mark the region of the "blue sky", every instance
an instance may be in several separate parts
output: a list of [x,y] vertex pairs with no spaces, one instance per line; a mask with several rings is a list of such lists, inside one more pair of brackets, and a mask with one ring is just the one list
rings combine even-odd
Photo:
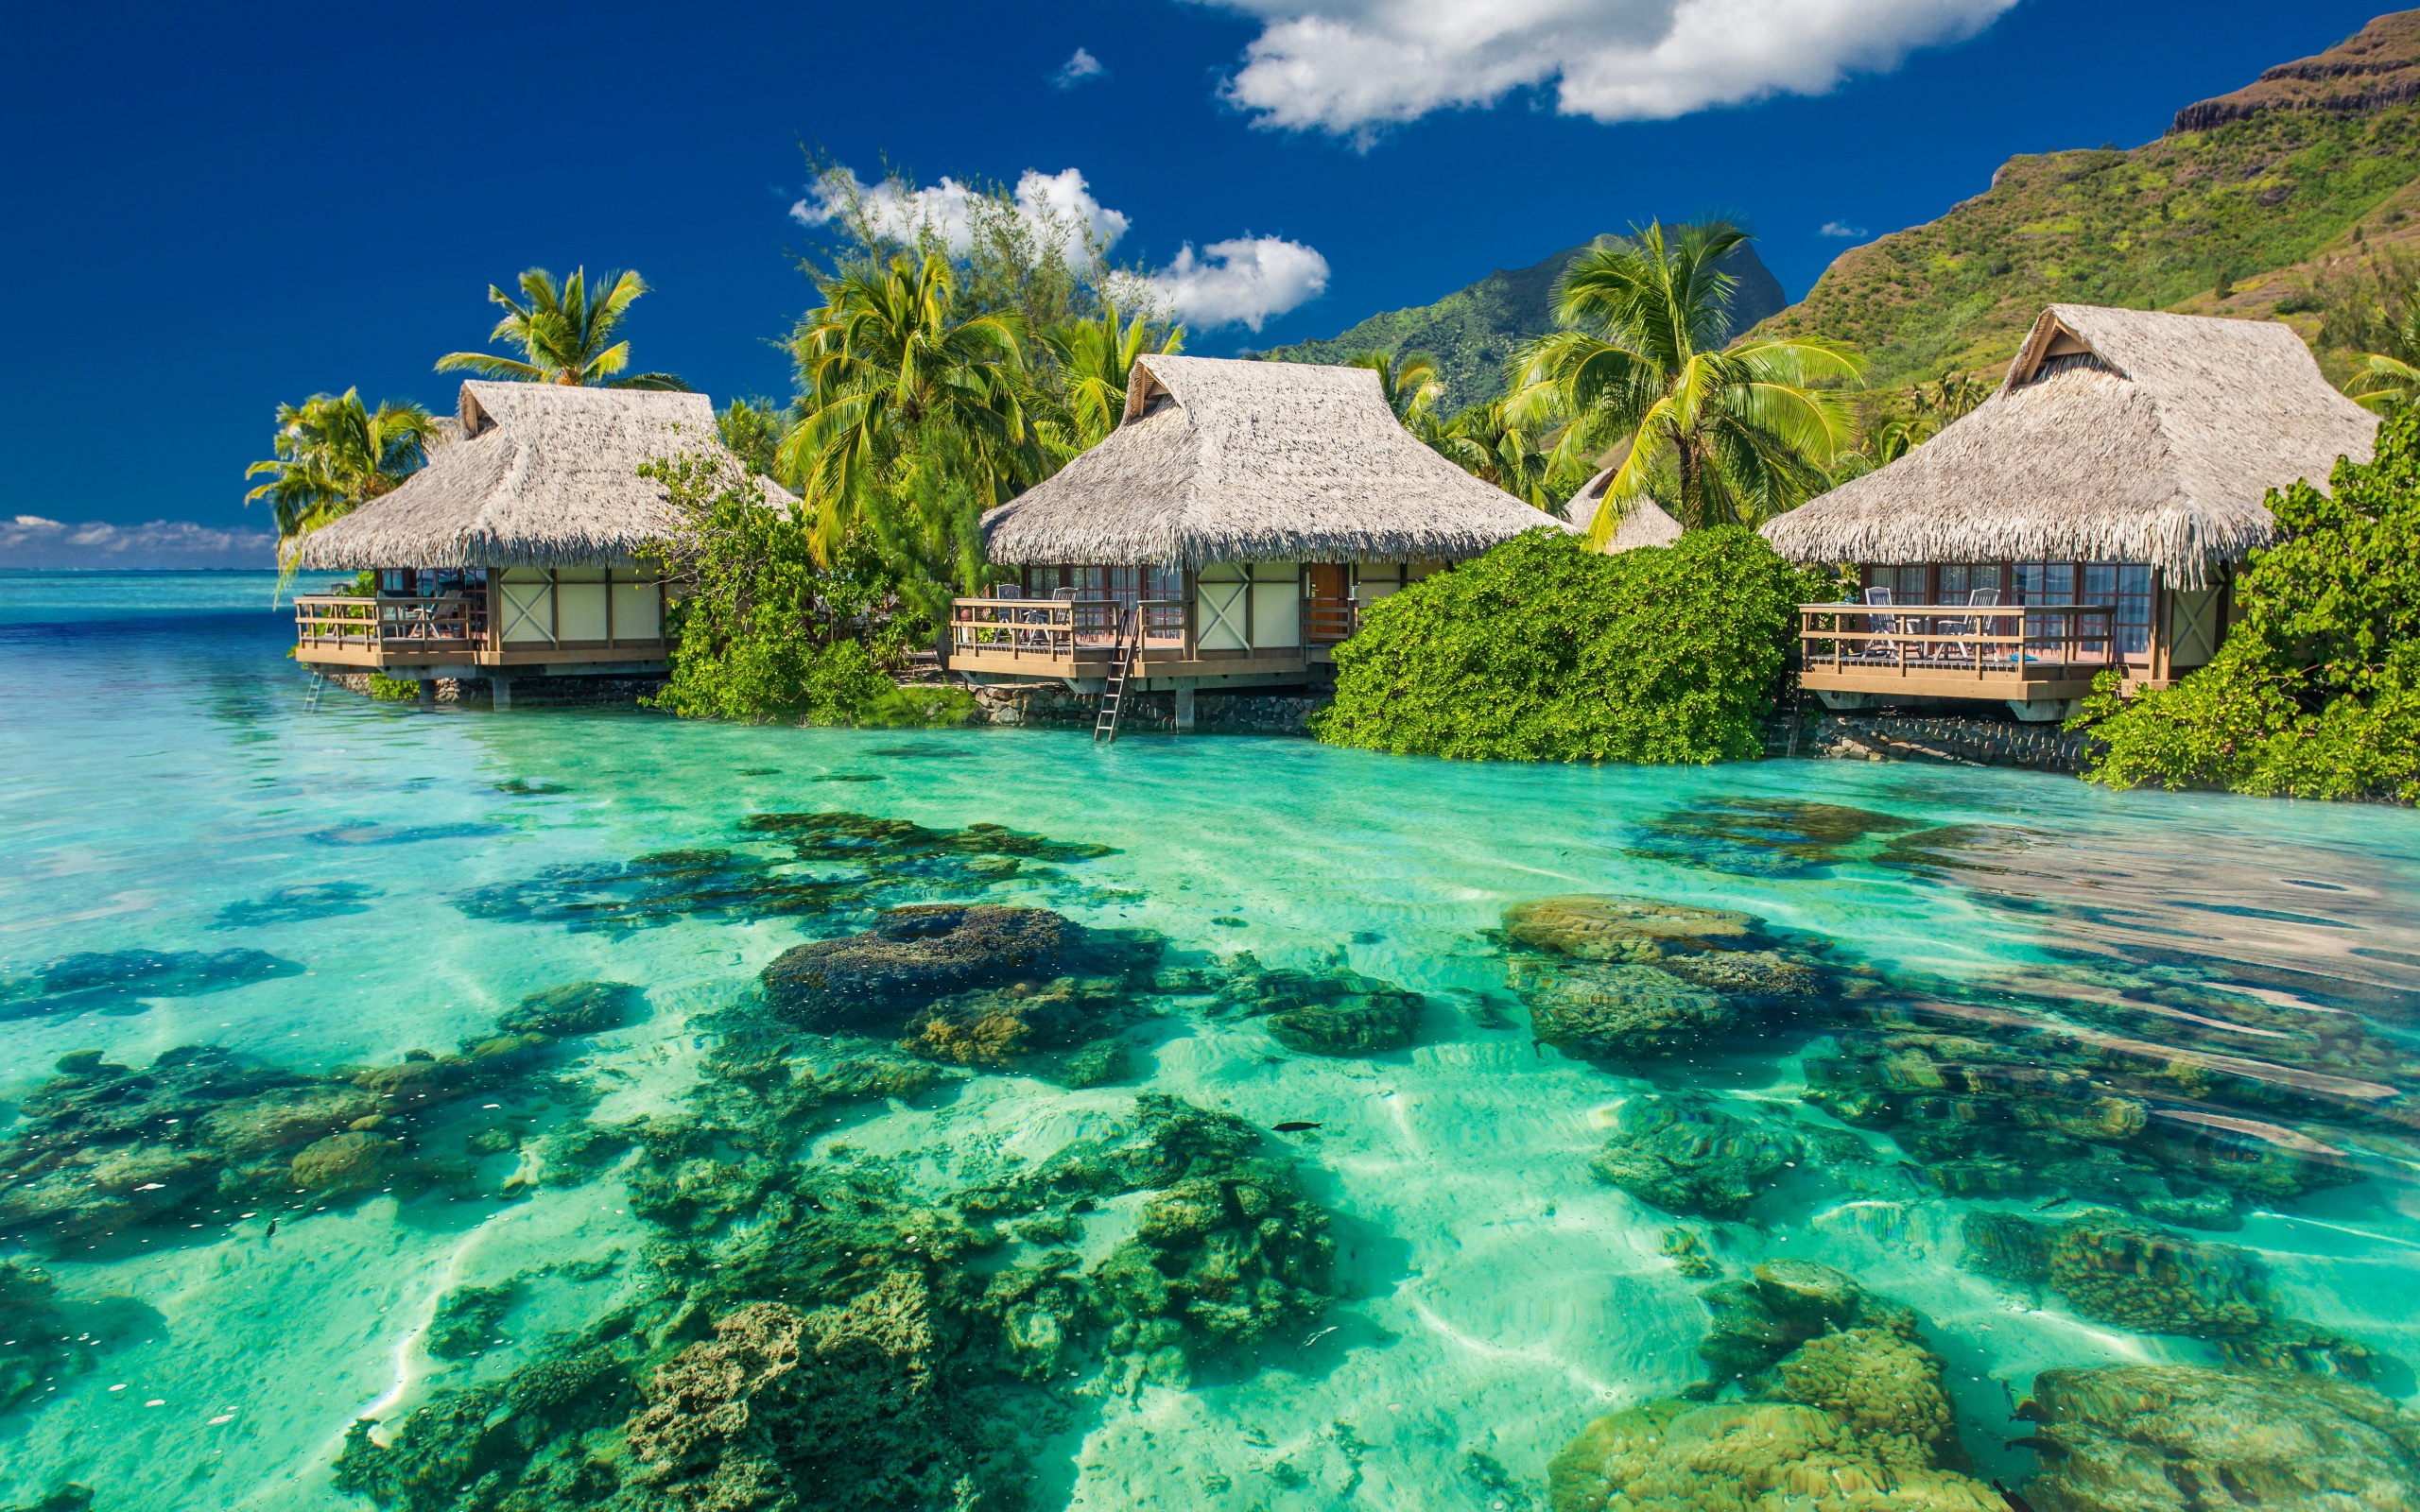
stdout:
[[2340,41],[2375,13],[2372,4],[2044,0],[1535,0],[1530,29],[1468,0],[1083,0],[1059,5],[771,6],[735,0],[714,7],[262,8],[39,6],[14,15],[0,169],[7,204],[0,515],[131,525],[164,518],[216,529],[261,524],[241,504],[243,465],[265,453],[276,403],[344,387],[450,407],[454,384],[429,368],[441,352],[479,346],[493,318],[484,289],[527,266],[639,267],[655,286],[628,327],[640,365],[675,370],[715,395],[788,393],[778,336],[812,301],[794,261],[815,235],[791,214],[806,190],[803,144],[873,179],[888,160],[925,182],[1077,171],[1091,205],[1124,217],[1115,258],[1164,270],[1189,255],[1196,323],[1238,314],[1261,320],[1198,331],[1191,350],[1213,354],[1322,335],[1637,220],[1726,211],[1758,232],[1760,252],[1795,298],[1852,239],[1927,220],[1975,192],[2012,153],[2154,138],[2178,107]]

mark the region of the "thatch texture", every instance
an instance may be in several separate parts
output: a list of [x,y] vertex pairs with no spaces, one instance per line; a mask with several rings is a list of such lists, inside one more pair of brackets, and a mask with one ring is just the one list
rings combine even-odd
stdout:
[[1196,567],[1250,561],[1466,559],[1530,529],[1564,524],[1454,467],[1409,434],[1385,405],[1375,373],[1359,368],[1147,354],[1137,360],[1121,425],[1049,479],[982,517],[987,558],[999,564],[1122,564]]
[[[1681,524],[1651,500],[1642,497],[1634,502],[1628,514],[1622,517],[1605,549],[1610,555],[1644,546],[1667,546],[1676,543],[1685,533]],[[1584,531],[1590,528],[1604,505],[1604,494],[1618,466],[1608,466],[1585,483],[1560,510],[1566,522]]]
[[2208,563],[2237,560],[2274,538],[2264,492],[2306,478],[2324,486],[2338,458],[2370,459],[2377,420],[2326,384],[2302,339],[2284,324],[2059,304],[2040,316],[1997,392],[1908,455],[1766,524],[1762,533],[1786,557],[1801,562],[1893,563],[2109,560],[2154,563],[2175,586],[2202,587]]
[[[433,448],[428,465],[391,492],[302,539],[295,558],[303,569],[537,567],[627,564],[642,542],[665,536],[674,524],[662,485],[636,473],[643,462],[682,453],[730,456],[718,440],[711,400],[700,394],[474,381],[460,387],[458,438]],[[768,483],[769,497],[789,498]]]

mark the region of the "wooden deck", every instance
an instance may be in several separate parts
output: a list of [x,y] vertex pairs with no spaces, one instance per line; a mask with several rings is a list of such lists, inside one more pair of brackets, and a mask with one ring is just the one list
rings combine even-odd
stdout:
[[2116,608],[2112,605],[1984,607],[1936,605],[1882,606],[1816,604],[1800,606],[1801,686],[1808,691],[1891,696],[2034,701],[2083,697],[2100,673],[2127,666],[2114,641]]
[[447,595],[426,598],[376,598],[344,595],[298,595],[294,600],[297,629],[297,660],[304,664],[352,670],[413,671],[452,668],[571,669],[660,663],[669,657],[669,643],[661,638],[592,642],[501,641],[485,595]]
[[954,601],[947,659],[948,670],[979,678],[1083,681],[1108,679],[1116,659],[1120,615],[1140,615],[1143,632],[1133,685],[1138,691],[1173,685],[1173,679],[1210,683],[1291,679],[1332,661],[1333,647],[1358,628],[1359,609],[1354,600],[1305,598],[1299,601],[1300,645],[1201,647],[1192,604],[1184,600],[961,598]]

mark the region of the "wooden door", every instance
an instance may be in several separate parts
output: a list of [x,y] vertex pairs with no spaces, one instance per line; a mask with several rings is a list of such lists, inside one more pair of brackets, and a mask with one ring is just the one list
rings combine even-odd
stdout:
[[1308,644],[1332,644],[1348,638],[1351,632],[1351,591],[1347,565],[1336,563],[1308,563],[1305,567],[1304,638]]

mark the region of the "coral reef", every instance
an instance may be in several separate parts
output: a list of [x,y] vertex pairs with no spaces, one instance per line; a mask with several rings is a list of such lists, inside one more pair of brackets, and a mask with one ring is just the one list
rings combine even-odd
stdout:
[[2265,1286],[2256,1262],[2240,1249],[2149,1230],[2118,1213],[2098,1211],[2082,1213],[2054,1227],[2038,1225],[2015,1214],[1979,1211],[1968,1214],[1962,1225],[1967,1267],[2006,1280],[2038,1283],[2056,1291],[2082,1315],[2142,1332],[2211,1338],[2252,1333],[2269,1321]]
[[1723,998],[1654,965],[1585,962],[1553,967],[1527,961],[1515,963],[1513,984],[1530,1010],[1533,1039],[1577,1057],[1628,1059],[1671,1055],[1700,1047],[1732,1026],[1737,1015]]
[[866,933],[791,947],[766,968],[762,975],[770,1010],[785,1021],[817,1032],[898,1033],[911,1015],[954,993],[1016,979],[1047,979],[1079,927],[1047,909],[941,903],[909,905],[886,911]]
[[2420,1420],[2367,1387],[2307,1376],[2237,1373],[2187,1366],[2134,1364],[2041,1372],[2021,1413],[2037,1424],[2031,1443],[2043,1453],[2043,1469],[2021,1488],[2037,1512],[2204,1512],[2216,1508],[2259,1508],[2263,1512],[2332,1512],[2409,1507],[2420,1491]]
[[1216,1011],[1235,1011],[1262,1020],[1272,1038],[1297,1053],[1339,1057],[1360,1057],[1409,1047],[1415,1040],[1426,1000],[1389,982],[1364,975],[1339,965],[1322,973],[1263,967],[1250,953],[1239,953],[1219,963],[1226,978],[1218,989]]
[[496,1028],[503,1033],[536,1033],[557,1037],[591,1035],[624,1026],[645,1011],[645,990],[631,985],[607,981],[579,981],[527,995],[516,1006],[497,1020]]
[[1582,960],[1653,962],[1670,954],[1687,954],[1708,948],[1737,948],[1759,929],[1759,921],[1752,915],[1670,903],[1650,898],[1569,894],[1513,904],[1504,915],[1504,935],[1515,945]]
[[[729,849],[706,848],[653,852],[624,862],[550,868],[527,880],[472,889],[452,901],[472,918],[562,924],[574,930],[622,934],[687,918],[770,918],[816,916],[868,907],[908,886],[922,892],[979,889],[1018,872],[1026,860],[1064,864],[1109,853],[1107,848],[1057,842],[981,823],[958,831],[930,830],[906,821],[838,813],[752,815],[738,827],[750,841],[787,843],[794,855],[781,860]],[[823,870],[796,870],[802,861]],[[854,869],[832,874],[835,864]]]
[[1821,874],[1831,866],[1847,859],[1868,837],[1895,835],[1917,828],[1916,821],[1846,806],[1792,799],[1733,799],[1705,801],[1658,815],[1645,821],[1643,840],[1628,849],[1631,855],[1747,876],[1793,877]]
[[0,979],[0,1021],[51,1014],[125,1010],[148,998],[187,998],[228,990],[268,979],[299,975],[305,970],[301,964],[249,948],[216,952],[144,952],[83,953],[68,956],[27,975]]
[[[1968,1475],[1939,1360],[1923,1347],[1912,1312],[1870,1297],[1846,1274],[1817,1264],[1778,1260],[1759,1266],[1750,1280],[1708,1290],[1716,1329],[1701,1351],[1723,1374],[1683,1400],[1653,1400],[1591,1422],[1548,1466],[1549,1505],[1561,1512],[2008,1512],[1999,1492]],[[1747,1400],[1710,1403],[1716,1388],[1736,1378],[1747,1390]]]
[[460,1186],[469,1170],[420,1153],[416,1125],[473,1094],[501,1095],[508,1088],[571,1108],[592,1098],[584,1088],[546,1070],[556,1039],[526,1029],[475,1038],[449,1055],[411,1051],[399,1062],[306,1075],[251,1061],[216,1046],[174,1046],[141,1070],[108,1061],[98,1050],[61,1057],[55,1076],[23,1100],[23,1119],[0,1143],[0,1226],[34,1244],[51,1246],[106,1235],[206,1206],[307,1207],[347,1194],[393,1190],[407,1196],[436,1184]]
[[1709,1332],[1697,1350],[1714,1373],[1690,1395],[1710,1397],[1735,1379],[1760,1392],[1772,1386],[1771,1369],[1804,1345],[1835,1332],[1885,1332],[1910,1339],[1915,1337],[1916,1318],[1910,1310],[1873,1297],[1843,1271],[1810,1262],[1777,1260],[1757,1264],[1748,1278],[1709,1287],[1702,1294],[1710,1314]]
[[90,1368],[90,1351],[63,1332],[55,1284],[49,1275],[37,1267],[13,1262],[0,1263],[0,1415],[41,1396],[45,1379]]
[[450,1291],[440,1299],[423,1341],[427,1353],[439,1359],[458,1360],[475,1358],[498,1342],[497,1330],[517,1300],[518,1286],[509,1282],[493,1287],[462,1286]]
[[276,889],[261,898],[235,902],[222,906],[212,928],[224,930],[304,922],[370,911],[370,901],[383,895],[380,890],[362,883],[336,882],[293,885]]
[[1630,1097],[1616,1113],[1615,1132],[1590,1167],[1597,1177],[1667,1211],[1714,1217],[1737,1217],[1805,1152],[1802,1139],[1784,1128],[1734,1117],[1701,1096],[1650,1094]]

